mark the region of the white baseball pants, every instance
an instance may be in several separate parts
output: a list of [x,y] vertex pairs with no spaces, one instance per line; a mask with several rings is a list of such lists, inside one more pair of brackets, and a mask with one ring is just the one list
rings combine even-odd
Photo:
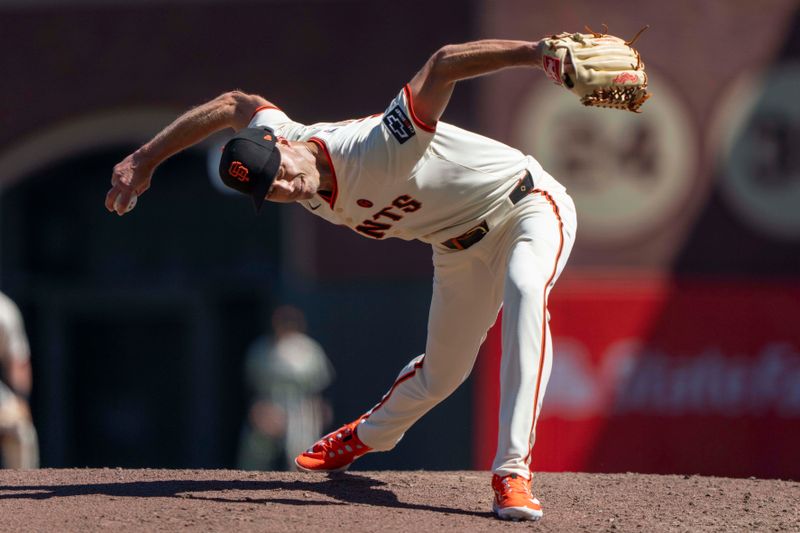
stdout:
[[359,439],[378,452],[392,449],[415,421],[448,396],[468,377],[487,332],[503,307],[500,383],[501,394],[497,448],[492,470],[501,476],[513,473],[529,478],[536,424],[552,366],[552,346],[548,323],[547,298],[566,263],[575,240],[576,220],[574,204],[563,188],[546,173],[535,191],[520,201],[497,227],[491,229],[482,240],[467,249],[454,251],[442,246],[434,246],[434,283],[425,353],[413,359],[404,367],[393,385],[358,428]]

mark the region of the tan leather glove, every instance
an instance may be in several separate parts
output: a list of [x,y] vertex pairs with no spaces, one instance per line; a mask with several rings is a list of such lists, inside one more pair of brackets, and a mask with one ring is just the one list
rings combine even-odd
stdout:
[[[556,83],[563,86],[578,96],[585,106],[607,107],[639,112],[639,107],[651,96],[647,91],[647,76],[639,53],[631,46],[646,27],[629,42],[611,35],[592,32],[588,33],[563,33],[541,40],[542,65],[546,74]],[[572,68],[567,68],[570,63]]]

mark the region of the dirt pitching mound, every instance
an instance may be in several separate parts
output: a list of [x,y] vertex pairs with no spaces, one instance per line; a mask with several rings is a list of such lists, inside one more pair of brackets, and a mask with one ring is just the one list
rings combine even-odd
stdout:
[[491,515],[490,475],[485,472],[381,472],[357,471],[332,477],[311,474],[217,470],[153,470],[87,469],[73,470],[0,471],[0,531],[331,531],[479,531],[535,529],[541,531],[800,531],[800,483],[771,480],[625,474],[537,474],[534,491],[544,505],[544,519],[538,523],[500,522]]

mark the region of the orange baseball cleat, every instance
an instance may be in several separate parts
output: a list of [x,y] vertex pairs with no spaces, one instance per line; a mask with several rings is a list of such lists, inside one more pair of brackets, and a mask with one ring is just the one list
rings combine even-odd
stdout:
[[323,437],[308,450],[295,458],[295,463],[300,470],[312,472],[339,472],[347,470],[354,460],[372,450],[360,441],[356,433],[356,429],[363,419],[359,419],[343,426],[337,430]]
[[530,480],[516,474],[501,476],[494,474],[492,480],[492,487],[494,491],[493,511],[500,519],[509,520],[539,520],[543,515],[542,506],[538,500],[532,496]]

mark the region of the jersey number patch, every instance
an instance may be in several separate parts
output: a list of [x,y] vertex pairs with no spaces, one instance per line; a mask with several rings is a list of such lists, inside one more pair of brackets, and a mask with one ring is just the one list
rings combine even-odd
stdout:
[[415,135],[415,130],[410,120],[404,112],[399,106],[396,106],[383,116],[383,122],[392,134],[401,145]]

